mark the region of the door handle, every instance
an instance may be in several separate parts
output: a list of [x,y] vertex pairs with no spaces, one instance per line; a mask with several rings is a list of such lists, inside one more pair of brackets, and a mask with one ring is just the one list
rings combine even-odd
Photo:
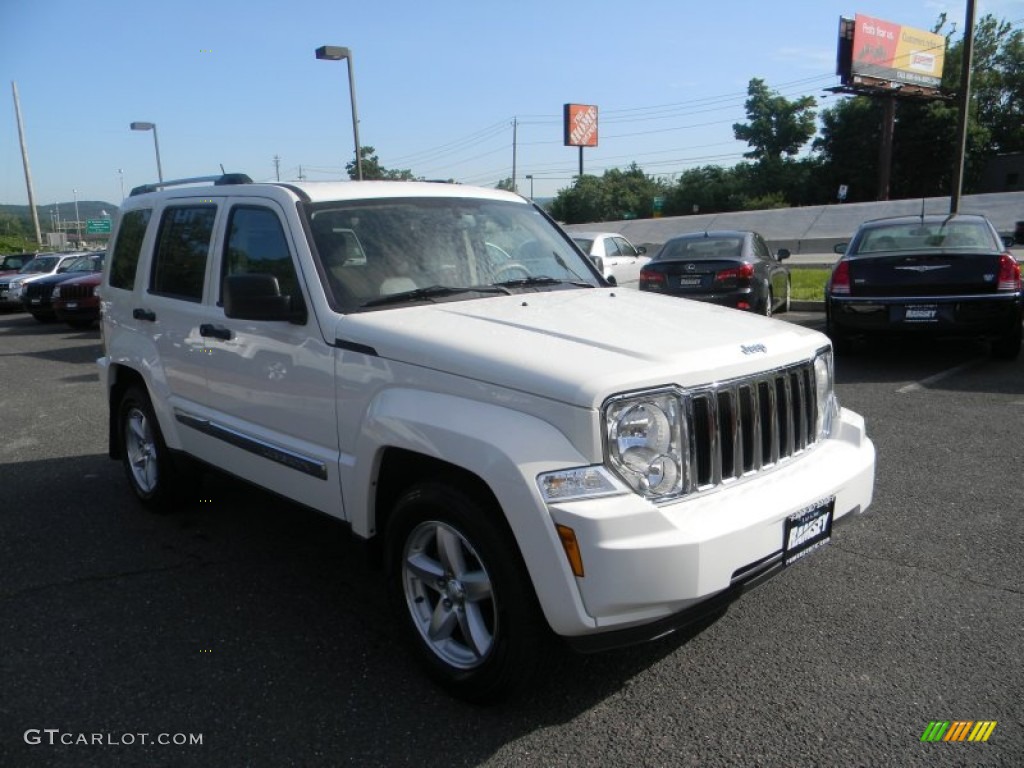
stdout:
[[133,319],[154,322],[156,321],[156,314],[150,310],[139,308],[135,308],[132,313]]
[[204,337],[212,337],[227,341],[231,339],[233,335],[231,330],[222,326],[218,326],[204,323],[199,326],[200,335]]

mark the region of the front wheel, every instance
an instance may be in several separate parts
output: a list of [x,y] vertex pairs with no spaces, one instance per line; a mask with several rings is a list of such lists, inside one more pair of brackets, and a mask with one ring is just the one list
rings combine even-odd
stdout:
[[538,659],[547,632],[529,578],[510,530],[498,510],[456,486],[427,481],[410,489],[396,502],[387,530],[388,589],[402,626],[419,659],[430,676],[456,696],[477,703],[492,703],[525,686]]

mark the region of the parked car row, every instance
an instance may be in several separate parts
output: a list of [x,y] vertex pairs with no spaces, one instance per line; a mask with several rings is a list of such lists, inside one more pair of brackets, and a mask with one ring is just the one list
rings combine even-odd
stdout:
[[0,309],[28,311],[39,322],[63,321],[76,328],[89,327],[98,321],[100,312],[96,288],[100,281],[105,252],[63,254],[65,253],[21,254],[4,257],[3,266],[21,264],[17,269],[0,272]]

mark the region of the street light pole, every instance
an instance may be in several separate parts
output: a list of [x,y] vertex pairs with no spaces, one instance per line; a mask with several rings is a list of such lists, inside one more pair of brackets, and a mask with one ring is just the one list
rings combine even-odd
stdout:
[[363,177],[360,142],[358,128],[358,118],[354,76],[352,51],[346,47],[324,45],[316,49],[315,54],[317,59],[326,60],[346,60],[348,73],[355,152],[357,180],[362,181]]
[[526,174],[526,179],[528,179],[530,183],[530,199],[533,200],[534,194],[533,178],[534,178],[532,174]]
[[130,124],[131,130],[144,131],[152,130],[153,132],[159,183],[163,184],[163,180],[157,132],[157,128],[156,123],[137,121]]
[[122,205],[125,198],[124,193],[124,184],[123,169],[117,169],[119,174],[120,188],[121,195],[122,201]]
[[77,244],[82,242],[82,236],[81,232],[79,210],[77,196],[77,189],[73,189],[75,209],[76,226]]

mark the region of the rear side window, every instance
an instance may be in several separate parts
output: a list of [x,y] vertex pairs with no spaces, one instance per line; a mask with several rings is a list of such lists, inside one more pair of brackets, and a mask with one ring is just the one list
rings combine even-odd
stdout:
[[152,271],[150,288],[151,292],[199,302],[202,298],[206,267],[217,209],[215,205],[198,205],[167,208],[162,216]]
[[133,289],[143,240],[151,214],[149,208],[127,212],[122,218],[115,246],[115,255],[112,262],[109,281],[111,286],[129,290]]

